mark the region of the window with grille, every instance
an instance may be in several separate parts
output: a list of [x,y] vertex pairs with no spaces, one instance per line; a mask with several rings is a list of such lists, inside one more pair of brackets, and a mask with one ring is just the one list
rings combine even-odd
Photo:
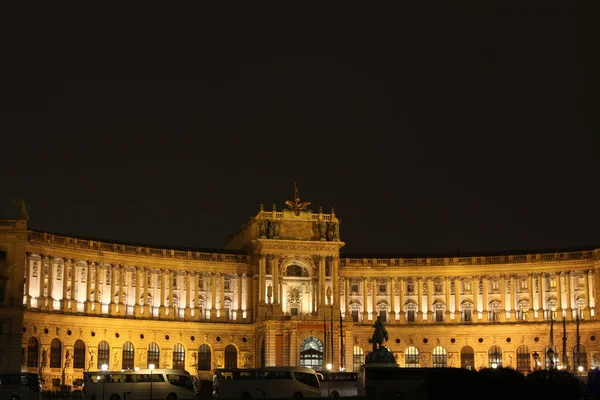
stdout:
[[27,351],[27,367],[39,367],[39,343],[37,338],[31,337],[28,342]]
[[98,345],[98,350],[97,369],[101,371],[103,363],[104,364],[109,365],[109,356],[110,348],[108,342],[104,341],[101,341]]
[[200,346],[198,353],[198,365],[197,369],[201,371],[208,371],[212,369],[211,366],[211,351],[210,347],[206,344],[204,344]]
[[579,344],[579,350],[576,344],[573,348],[572,361],[573,359],[573,371],[577,371],[579,366],[582,366],[584,369],[584,371],[588,370],[587,353],[586,348],[583,344]]
[[85,369],[86,348],[85,344],[82,339],[78,339],[74,345],[73,368],[78,369]]
[[153,342],[148,345],[147,354],[147,365],[154,364],[155,366],[159,366],[160,352],[159,347],[157,343]]
[[123,344],[122,355],[122,369],[133,369],[134,367],[134,347],[132,343],[131,342],[127,342]]
[[61,341],[57,338],[52,340],[50,348],[50,368],[62,368],[62,345]]
[[445,348],[441,346],[438,346],[434,348],[432,356],[433,366],[433,367],[440,368],[446,367],[447,363],[447,353]]
[[493,367],[494,363],[495,364],[497,368],[503,367],[502,366],[502,351],[500,347],[498,346],[492,346],[488,351],[488,367]]
[[174,345],[173,352],[172,361],[173,365],[172,369],[185,369],[185,352],[184,348],[182,344],[179,343]]
[[353,349],[353,371],[358,372],[360,368],[360,367],[364,362],[364,354],[363,349],[359,346],[354,346]]
[[314,337],[309,337],[303,340],[301,345],[300,358],[300,366],[311,368],[315,370],[323,370],[323,347],[322,343],[318,338]]
[[419,352],[417,348],[413,346],[410,346],[406,349],[405,354],[405,363],[407,368],[418,368],[419,366]]
[[229,344],[225,349],[224,361],[225,363],[225,368],[237,368],[237,350],[235,346],[231,344]]
[[531,371],[531,356],[528,348],[526,345],[522,345],[517,348],[516,357],[517,355],[517,371],[524,373]]

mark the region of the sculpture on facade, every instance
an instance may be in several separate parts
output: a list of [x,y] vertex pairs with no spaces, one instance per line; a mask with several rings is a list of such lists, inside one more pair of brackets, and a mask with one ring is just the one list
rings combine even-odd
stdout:
[[323,220],[322,219],[319,223],[319,232],[320,240],[324,241],[327,240],[327,223]]
[[299,216],[301,212],[305,210],[311,203],[309,202],[302,202],[300,201],[299,192],[297,188],[296,183],[294,183],[294,201],[286,201],[285,203],[290,209],[290,210],[294,212],[296,216]]
[[89,358],[88,367],[88,371],[92,369],[94,365],[94,351],[95,350],[91,349],[89,351]]
[[65,360],[64,367],[65,369],[70,367],[71,365],[71,354],[69,349],[67,349],[66,352],[65,356]]
[[22,198],[18,201],[13,200],[13,204],[14,204],[19,207],[19,213],[18,220],[28,220],[29,218],[28,211],[28,207],[24,200]]

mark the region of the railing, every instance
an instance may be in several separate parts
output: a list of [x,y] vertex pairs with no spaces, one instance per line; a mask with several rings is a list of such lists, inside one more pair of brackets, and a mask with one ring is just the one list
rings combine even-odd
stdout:
[[[61,236],[41,232],[29,231],[29,243],[52,244],[72,248],[135,255],[188,260],[210,261],[221,262],[251,262],[251,256],[242,254],[233,254],[211,253],[154,248],[102,242]],[[0,223],[5,222],[12,222],[10,221],[0,221]]]
[[581,251],[553,253],[521,255],[493,256],[487,256],[444,258],[394,258],[390,259],[372,258],[340,258],[340,266],[424,266],[465,265],[500,264],[524,263],[544,261],[545,262],[556,261],[579,260],[591,260],[600,259],[600,249]]
[[0,227],[16,227],[16,221],[6,220],[0,220]]

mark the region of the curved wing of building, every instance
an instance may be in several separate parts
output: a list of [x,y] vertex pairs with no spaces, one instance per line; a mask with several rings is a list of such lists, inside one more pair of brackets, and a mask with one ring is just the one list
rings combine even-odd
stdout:
[[260,211],[238,232],[227,240],[225,249],[212,252],[149,247],[77,238],[29,230],[25,220],[0,221],[0,289],[1,313],[0,370],[17,369],[40,373],[49,389],[61,385],[79,386],[84,371],[105,368],[116,370],[148,367],[184,369],[208,380],[214,368],[302,365],[322,370],[331,362],[334,370],[356,371],[372,347],[369,341],[378,315],[385,322],[389,335],[388,345],[400,366],[449,366],[471,368],[506,366],[526,372],[542,365],[592,368],[600,365],[598,338],[600,322],[595,311],[595,299],[600,287],[600,249],[480,256],[404,258],[341,257],[340,223],[333,210],[330,214],[316,213],[293,203],[285,210]]

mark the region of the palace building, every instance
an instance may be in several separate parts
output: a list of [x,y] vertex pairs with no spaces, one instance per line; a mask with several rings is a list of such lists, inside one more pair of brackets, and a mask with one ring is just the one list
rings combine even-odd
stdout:
[[53,234],[28,229],[26,219],[0,221],[0,371],[17,369],[40,373],[48,390],[60,385],[80,386],[84,371],[100,369],[105,363],[111,370],[146,368],[150,363],[162,368],[181,368],[203,378],[211,378],[213,368],[300,365],[322,370],[330,363],[333,370],[357,370],[372,347],[373,322],[380,316],[390,334],[387,344],[401,367],[447,366],[473,368],[504,366],[527,372],[541,367],[593,368],[599,365],[600,320],[595,310],[595,299],[600,290],[600,248],[565,251],[423,257],[355,257],[341,254],[340,223],[333,209],[330,213],[312,212],[297,198],[284,209],[260,210],[243,228],[228,239],[223,249],[209,252],[177,248],[159,248]]

